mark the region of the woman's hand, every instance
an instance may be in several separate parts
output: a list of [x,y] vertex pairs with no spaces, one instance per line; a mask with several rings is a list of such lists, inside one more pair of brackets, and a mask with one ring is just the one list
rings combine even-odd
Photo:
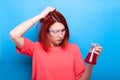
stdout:
[[102,51],[102,47],[98,44],[95,44],[93,43],[92,42],[90,51],[91,53],[94,47],[94,53],[98,55],[99,56]]
[[31,21],[33,24],[37,22],[37,21],[42,19],[46,16],[47,16],[48,13],[54,11],[56,9],[53,7],[46,7],[40,14],[32,18]]
[[53,7],[47,7],[42,11],[43,12],[39,14],[42,15],[42,19],[43,18],[50,12],[54,11],[56,9]]

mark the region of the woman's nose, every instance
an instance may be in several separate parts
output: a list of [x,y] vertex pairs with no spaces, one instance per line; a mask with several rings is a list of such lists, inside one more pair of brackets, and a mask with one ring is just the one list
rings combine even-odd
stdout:
[[63,37],[63,33],[60,31],[59,33],[59,37]]

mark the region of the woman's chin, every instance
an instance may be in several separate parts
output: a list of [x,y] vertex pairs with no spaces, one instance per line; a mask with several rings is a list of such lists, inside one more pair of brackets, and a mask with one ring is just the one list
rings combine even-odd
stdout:
[[57,42],[53,45],[55,46],[59,46],[61,42]]

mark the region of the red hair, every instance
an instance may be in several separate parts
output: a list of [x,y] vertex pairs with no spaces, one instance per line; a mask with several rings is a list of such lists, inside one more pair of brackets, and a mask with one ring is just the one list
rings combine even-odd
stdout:
[[49,31],[50,26],[56,22],[56,21],[63,24],[65,27],[66,31],[65,36],[61,44],[60,45],[61,47],[65,47],[67,45],[69,37],[69,31],[67,23],[63,15],[59,12],[55,10],[53,12],[49,12],[49,14],[45,17],[40,20],[41,26],[41,27],[38,37],[38,41],[41,42],[44,49],[47,50],[47,48],[51,47],[50,43],[48,39],[47,35]]

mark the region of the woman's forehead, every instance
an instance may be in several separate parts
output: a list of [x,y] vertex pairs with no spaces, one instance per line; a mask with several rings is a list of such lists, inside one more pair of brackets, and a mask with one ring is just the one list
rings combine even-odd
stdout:
[[55,30],[64,29],[65,27],[62,23],[56,22],[52,25],[51,25],[50,29],[53,30]]

